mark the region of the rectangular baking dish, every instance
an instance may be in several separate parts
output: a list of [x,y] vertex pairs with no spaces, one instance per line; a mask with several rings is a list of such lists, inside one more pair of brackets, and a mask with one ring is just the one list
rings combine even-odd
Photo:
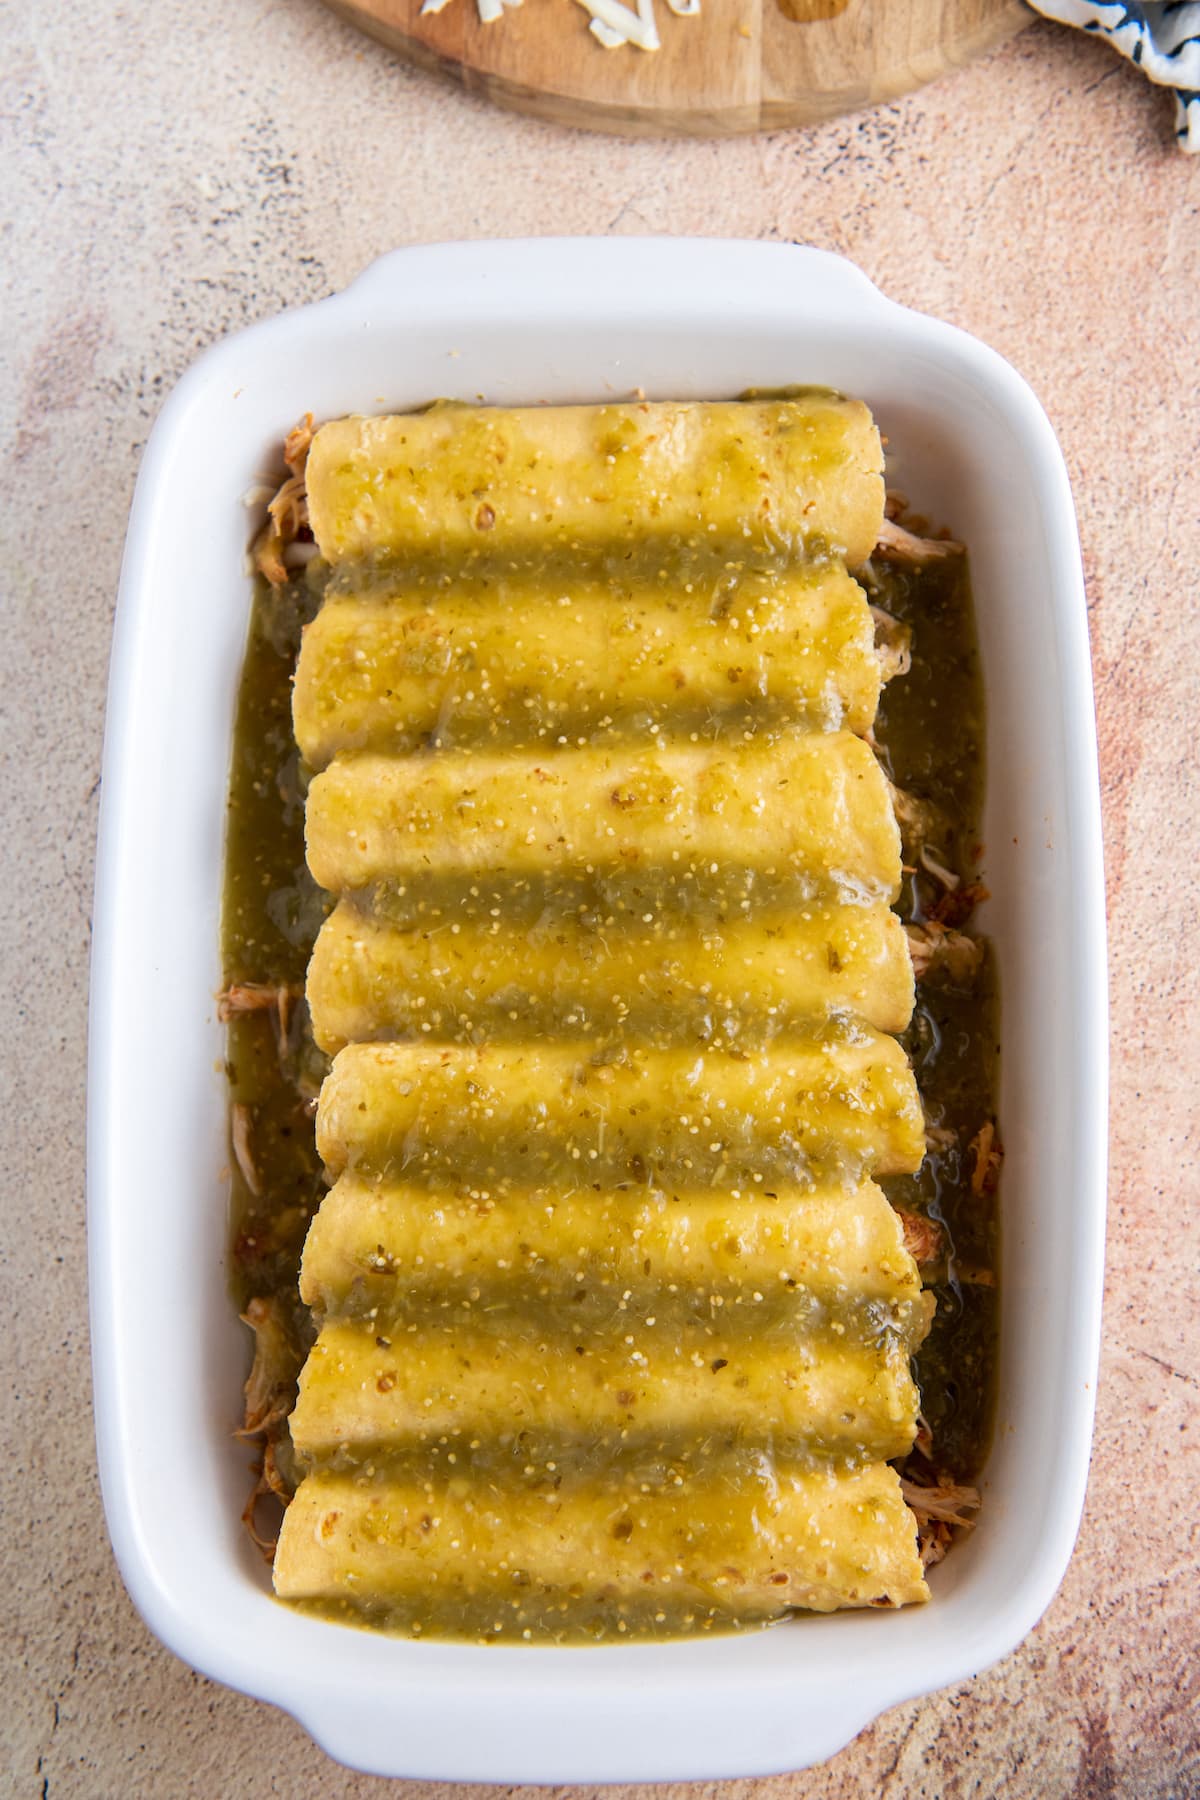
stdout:
[[[1005,361],[959,331],[890,303],[849,263],[794,246],[679,240],[544,240],[419,247],[383,257],[344,293],[221,341],[187,373],[165,405],[144,457],[128,533],[113,648],[99,838],[91,1013],[88,1173],[92,1328],[100,1470],[111,1537],[129,1592],[153,1632],[197,1670],[290,1711],[334,1758],[377,1774],[503,1782],[602,1782],[747,1776],[800,1768],[829,1756],[888,1706],[971,1676],[1012,1649],[1037,1621],[1061,1580],[1078,1526],[1089,1454],[1102,1282],[1106,1119],[1106,982],[1098,784],[1086,619],[1074,515],[1062,457],[1038,401]],[[215,1014],[225,798],[234,702],[251,598],[243,561],[253,523],[243,503],[296,418],[404,408],[440,395],[512,403],[600,400],[641,388],[651,397],[714,397],[799,382],[827,384],[868,400],[889,440],[889,481],[969,545],[989,704],[984,926],[997,944],[1002,986],[1003,1273],[999,1411],[978,1530],[934,1571],[928,1608],[802,1619],[742,1637],[600,1648],[485,1647],[389,1639],[285,1610],[239,1525],[248,1454],[232,1439],[249,1352],[226,1288],[227,1160],[222,1032]]]

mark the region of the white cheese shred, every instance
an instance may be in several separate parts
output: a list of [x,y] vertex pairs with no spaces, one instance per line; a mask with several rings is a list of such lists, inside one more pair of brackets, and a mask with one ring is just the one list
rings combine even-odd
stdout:
[[590,32],[605,49],[613,49],[622,47],[628,40],[621,33],[597,18],[593,18],[589,27]]
[[[654,11],[655,0],[636,0],[632,6],[624,0],[576,0],[589,13],[591,33],[606,50],[629,46],[651,53],[661,47]],[[520,6],[523,0],[475,0],[481,23],[490,24],[501,18],[506,7]],[[695,17],[701,12],[701,0],[665,0],[669,10],[678,17]],[[450,0],[422,0],[421,15],[440,13]]]
[[637,0],[636,12],[621,0],[576,0],[591,15],[591,31],[606,48],[616,48],[628,43],[644,51],[654,51],[660,47],[652,0]]

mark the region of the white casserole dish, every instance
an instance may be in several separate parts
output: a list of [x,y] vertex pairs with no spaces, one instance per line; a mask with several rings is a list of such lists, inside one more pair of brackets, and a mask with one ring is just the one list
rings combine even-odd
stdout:
[[[855,268],[825,253],[790,246],[671,240],[549,240],[422,247],[386,256],[341,295],[250,329],[207,352],[166,402],[144,458],[127,539],[112,661],[98,856],[90,1045],[89,1222],[95,1400],[103,1494],[116,1555],[135,1604],[162,1641],[199,1671],[292,1712],[333,1757],[376,1774],[505,1782],[600,1782],[745,1776],[795,1769],[828,1757],[888,1706],[970,1676],[1012,1649],[1042,1614],[1062,1577],[1078,1526],[1089,1454],[1102,1280],[1106,1119],[1106,989],[1098,784],[1084,599],[1072,503],[1061,455],[1040,405],[1007,363],[959,331],[891,304]],[[284,1609],[238,1522],[247,1482],[247,1450],[232,1440],[249,1352],[226,1288],[227,1161],[222,1031],[215,1018],[225,798],[234,701],[248,618],[246,494],[297,417],[398,409],[441,395],[506,403],[600,399],[641,387],[652,397],[708,397],[797,382],[827,383],[869,401],[890,441],[890,479],[969,544],[988,695],[987,910],[1002,977],[1003,1299],[999,1411],[977,1532],[933,1572],[928,1608],[804,1619],[736,1638],[598,1648],[483,1647],[386,1639]]]

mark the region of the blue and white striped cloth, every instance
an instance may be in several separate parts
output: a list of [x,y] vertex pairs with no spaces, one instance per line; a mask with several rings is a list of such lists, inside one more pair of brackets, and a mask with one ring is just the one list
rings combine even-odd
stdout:
[[1176,103],[1176,135],[1183,150],[1200,154],[1200,4],[1195,0],[1160,4],[1093,3],[1089,0],[1030,0],[1036,11],[1048,17],[1103,37],[1153,82],[1173,89]]

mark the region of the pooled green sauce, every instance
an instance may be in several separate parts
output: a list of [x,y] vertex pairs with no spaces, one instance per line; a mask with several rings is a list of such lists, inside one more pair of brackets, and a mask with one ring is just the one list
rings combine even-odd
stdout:
[[304,861],[304,782],[291,724],[291,681],[303,625],[315,611],[321,595],[301,581],[277,592],[260,583],[256,587],[236,714],[227,821],[222,956],[226,990],[245,984],[286,989],[291,1000],[282,1045],[280,1014],[271,1008],[235,1014],[228,1024],[227,1067],[231,1103],[252,1108],[251,1150],[261,1192],[255,1195],[235,1160],[231,1222],[231,1288],[240,1309],[253,1297],[281,1297],[307,1327],[307,1314],[296,1293],[300,1253],[308,1225],[325,1189],[315,1145],[311,1107],[327,1065],[311,1042],[302,997],[306,968],[328,902],[312,881]]
[[[928,1216],[944,1228],[947,1244],[933,1325],[916,1359],[924,1415],[931,1428],[938,1464],[959,1481],[968,1482],[980,1471],[990,1439],[994,1406],[997,1324],[998,1217],[995,1194],[973,1192],[971,1140],[994,1117],[999,1055],[999,997],[990,947],[978,972],[967,983],[956,983],[944,972],[918,984],[915,1015],[904,1041],[913,1062],[928,1124],[951,1129],[956,1141],[948,1148],[931,1147],[917,1176],[887,1178],[882,1184],[894,1204]],[[984,790],[984,699],[969,582],[964,561],[950,559],[911,571],[884,568],[876,602],[913,630],[912,667],[885,687],[874,732],[884,765],[896,785],[941,809],[947,829],[936,845],[938,857],[967,884],[986,874],[986,856],[978,838]],[[905,919],[924,920],[942,889],[933,878],[923,873],[906,876],[898,908]]]

